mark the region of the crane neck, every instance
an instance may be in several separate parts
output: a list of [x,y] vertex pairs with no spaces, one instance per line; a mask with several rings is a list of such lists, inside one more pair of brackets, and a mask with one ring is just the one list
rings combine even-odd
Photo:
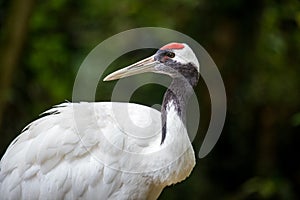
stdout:
[[[167,122],[168,114],[170,110],[175,111],[178,116],[185,126],[186,126],[186,108],[189,98],[193,92],[193,86],[197,85],[198,79],[198,73],[196,74],[197,78],[195,79],[185,78],[184,76],[176,77],[173,80],[171,84],[167,90],[164,96],[161,110],[162,128],[162,137],[161,144],[163,144],[166,138],[167,130]],[[191,80],[195,80],[196,81],[191,81]]]

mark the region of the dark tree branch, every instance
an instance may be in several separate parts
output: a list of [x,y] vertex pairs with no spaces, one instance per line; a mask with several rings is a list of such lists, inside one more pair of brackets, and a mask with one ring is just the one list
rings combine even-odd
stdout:
[[9,99],[9,94],[11,89],[11,85],[13,80],[13,76],[14,72],[18,66],[22,53],[28,30],[29,19],[35,2],[35,0],[12,0],[10,3],[10,7],[7,13],[7,17],[4,23],[3,30],[1,38],[0,53],[0,64],[1,68],[0,81],[0,92],[1,96],[0,101],[0,128],[1,126],[2,118],[5,111],[6,105]]

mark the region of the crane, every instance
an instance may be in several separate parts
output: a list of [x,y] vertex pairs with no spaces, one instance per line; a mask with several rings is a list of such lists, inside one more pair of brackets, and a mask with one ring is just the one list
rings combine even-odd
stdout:
[[[116,71],[105,77],[103,81],[111,81],[146,72],[151,72],[169,75],[173,79],[165,93],[160,112],[150,107],[132,103],[110,102],[85,102],[73,103],[67,102],[56,106],[45,112],[43,116],[26,126],[20,135],[12,141],[1,160],[0,183],[0,199],[93,199],[157,199],[165,187],[182,181],[188,177],[195,165],[195,155],[185,127],[185,113],[187,101],[199,79],[199,63],[192,49],[186,43],[169,43],[162,47],[153,55],[134,64]],[[116,123],[113,115],[117,115],[125,121]],[[119,108],[125,108],[126,112],[118,112]],[[142,128],[137,130],[132,124]],[[128,119],[133,122],[128,124]]]

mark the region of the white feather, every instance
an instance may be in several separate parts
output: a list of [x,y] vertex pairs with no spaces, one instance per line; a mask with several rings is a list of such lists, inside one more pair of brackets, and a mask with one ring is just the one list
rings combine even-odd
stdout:
[[31,123],[10,146],[1,160],[0,183],[0,196],[4,199],[147,199],[156,199],[165,186],[173,184],[186,178],[190,173],[195,163],[193,151],[184,126],[174,111],[171,110],[167,120],[172,120],[172,126],[167,126],[167,131],[174,134],[168,134],[164,144],[160,146],[161,138],[160,112],[142,105],[120,103],[103,102],[99,103],[64,103],[45,112],[47,115]]

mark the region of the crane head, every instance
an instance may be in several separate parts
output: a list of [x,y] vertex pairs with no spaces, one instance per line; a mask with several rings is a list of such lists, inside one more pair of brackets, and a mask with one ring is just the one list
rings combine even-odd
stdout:
[[160,48],[154,55],[133,64],[110,74],[104,78],[104,81],[114,80],[134,75],[146,72],[152,72],[157,73],[166,74],[174,78],[181,76],[183,76],[188,79],[192,78],[199,75],[199,63],[196,56],[192,50],[187,44],[183,43],[170,43]]

